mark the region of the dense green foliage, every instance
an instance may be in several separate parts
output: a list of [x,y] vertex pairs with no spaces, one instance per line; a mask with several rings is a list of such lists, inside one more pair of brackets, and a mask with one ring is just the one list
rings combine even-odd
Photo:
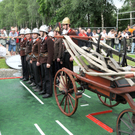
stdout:
[[[72,27],[80,27],[78,26],[85,27],[101,27],[103,22],[105,27],[112,27],[116,26],[116,16],[117,18],[116,11],[117,11],[115,5],[113,4],[113,0],[62,0],[12,0],[2,0],[0,3],[0,28],[5,27],[9,30],[11,26],[18,26],[19,28],[26,27],[32,28],[37,27],[38,27],[43,24],[51,25],[55,25],[57,23],[55,22],[60,22],[62,21],[64,17],[68,16],[70,18]],[[120,10],[120,12],[127,11],[135,10],[135,4],[134,0],[125,0],[125,4]],[[130,21],[120,21],[119,23],[120,28],[121,29],[125,28]],[[120,18],[129,18],[129,14],[124,14],[126,15],[119,15]],[[101,18],[101,13],[103,16],[103,18]],[[133,17],[135,17],[134,15],[133,13]]]

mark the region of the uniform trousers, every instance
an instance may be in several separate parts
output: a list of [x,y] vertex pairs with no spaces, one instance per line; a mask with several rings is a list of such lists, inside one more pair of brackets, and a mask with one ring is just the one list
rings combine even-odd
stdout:
[[46,63],[42,63],[44,64],[41,64],[41,68],[42,82],[42,89],[45,93],[49,94],[53,94],[53,84],[52,71],[52,67],[48,68],[46,67]]
[[21,56],[22,68],[22,72],[23,78],[28,79],[29,79],[28,65],[27,61],[26,60],[26,56]]
[[29,79],[30,81],[35,83],[34,78],[34,74],[32,68],[32,63],[31,65],[30,60],[27,61],[28,65],[28,69],[30,78]]
[[36,86],[41,88],[41,79],[40,70],[40,66],[36,66],[37,61],[32,61],[32,69],[35,81]]

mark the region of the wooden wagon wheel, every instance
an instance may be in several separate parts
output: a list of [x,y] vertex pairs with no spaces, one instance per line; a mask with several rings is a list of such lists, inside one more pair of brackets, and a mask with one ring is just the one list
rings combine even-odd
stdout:
[[127,109],[123,111],[119,114],[119,115],[117,119],[116,129],[117,135],[135,135],[135,110],[131,109]]
[[102,96],[99,94],[97,94],[99,99],[105,106],[112,107],[116,106],[120,103],[116,101],[111,101],[109,98]]
[[54,88],[55,98],[58,106],[62,113],[66,115],[66,116],[70,116],[74,114],[77,108],[78,104],[78,98],[76,94],[77,90],[76,84],[74,79],[72,75],[66,71],[62,69],[58,71],[55,76],[54,83]]

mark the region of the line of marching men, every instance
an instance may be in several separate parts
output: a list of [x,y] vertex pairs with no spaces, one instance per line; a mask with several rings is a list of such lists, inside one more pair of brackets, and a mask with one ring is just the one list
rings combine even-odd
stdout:
[[[54,38],[53,35],[60,36],[61,34],[61,28],[59,24],[55,27],[54,32],[55,30],[54,34],[53,32],[48,33],[48,27],[45,25],[43,25],[39,28],[41,29],[35,28],[31,31],[31,30],[27,28],[26,30],[22,29],[20,31],[21,38],[20,45],[20,53],[22,64],[22,72],[23,77],[19,79],[23,81],[27,81],[26,83],[30,84],[30,85],[35,92],[39,92],[38,95],[44,95],[41,97],[46,98],[51,97],[53,93],[53,79],[55,75],[55,74],[60,68],[65,67],[71,70],[73,70],[73,59],[65,48],[61,38]],[[64,30],[66,35],[76,35],[76,34],[70,27],[70,21],[68,17],[67,17],[63,19],[62,24]]]

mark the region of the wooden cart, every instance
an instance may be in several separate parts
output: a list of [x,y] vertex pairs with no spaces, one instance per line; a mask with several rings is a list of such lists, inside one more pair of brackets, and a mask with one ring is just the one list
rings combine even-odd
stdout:
[[[67,116],[70,116],[74,114],[77,109],[78,103],[78,99],[82,97],[82,93],[86,90],[89,90],[97,94],[97,95],[99,99],[105,106],[112,107],[117,106],[119,103],[124,104],[128,103],[129,104],[131,108],[125,110],[120,113],[117,119],[116,129],[117,135],[127,134],[131,135],[135,135],[135,103],[133,99],[135,98],[135,86],[134,79],[133,79],[135,75],[134,72],[128,71],[125,71],[125,68],[117,64],[117,62],[113,59],[109,57],[105,57],[96,52],[92,52],[94,51],[92,50],[89,52],[85,52],[85,51],[77,47],[69,38],[70,37],[65,36],[64,38],[64,42],[67,49],[71,55],[80,67],[80,71],[79,74],[76,73],[68,69],[64,68],[61,69],[56,73],[54,81],[54,90],[56,101],[61,112]],[[83,58],[85,57],[88,61],[87,65],[82,59],[82,56]],[[132,71],[134,71],[135,69],[133,68],[132,67]]]

